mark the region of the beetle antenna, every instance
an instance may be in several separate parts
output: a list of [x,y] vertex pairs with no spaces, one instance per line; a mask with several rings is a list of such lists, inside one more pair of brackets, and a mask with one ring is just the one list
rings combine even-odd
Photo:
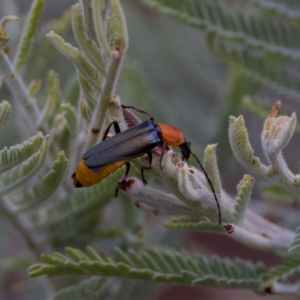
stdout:
[[194,153],[190,151],[190,153],[196,160],[200,166],[210,186],[214,196],[215,200],[217,204],[218,210],[218,214],[219,218],[218,223],[220,226],[221,222],[221,210],[218,199],[216,195],[216,193],[211,181],[203,166],[200,161]]
[[154,120],[154,117],[152,115],[145,111],[137,108],[133,106],[128,106],[122,105],[121,104],[122,108],[128,109],[132,109],[137,111],[138,112],[145,114],[149,116],[151,120]]

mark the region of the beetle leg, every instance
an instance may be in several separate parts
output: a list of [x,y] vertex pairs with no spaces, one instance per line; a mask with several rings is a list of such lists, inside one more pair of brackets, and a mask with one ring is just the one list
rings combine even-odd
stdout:
[[163,141],[162,151],[161,154],[159,164],[160,169],[163,169],[162,162],[163,157],[165,149],[167,145],[166,141]]
[[103,137],[103,141],[105,140],[112,125],[114,125],[114,129],[116,133],[117,134],[121,132],[119,125],[117,121],[114,121],[110,123],[105,132]]
[[122,105],[122,108],[128,109],[132,109],[137,111],[138,112],[145,114],[149,116],[151,120],[154,120],[153,116],[145,111],[144,111],[133,106],[128,106]]
[[126,164],[126,170],[124,175],[122,181],[126,181],[130,171],[130,164],[128,161]]
[[[129,174],[130,170],[130,163],[128,162],[124,165],[126,165],[126,169],[125,173],[121,182],[126,181],[127,178]],[[117,186],[115,191],[114,198],[118,197],[118,191],[119,187]]]
[[144,170],[148,170],[152,168],[152,154],[151,152],[147,152],[148,158],[148,167],[141,167],[141,175],[144,186],[145,184],[146,186],[147,182],[144,177]]

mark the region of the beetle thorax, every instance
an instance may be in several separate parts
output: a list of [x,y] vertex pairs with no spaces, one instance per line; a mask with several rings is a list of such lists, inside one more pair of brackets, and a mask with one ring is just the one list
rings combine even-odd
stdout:
[[172,146],[178,146],[185,142],[183,135],[181,130],[175,127],[168,124],[161,123],[157,124],[160,126],[161,131],[163,140],[167,142],[167,144],[171,145]]

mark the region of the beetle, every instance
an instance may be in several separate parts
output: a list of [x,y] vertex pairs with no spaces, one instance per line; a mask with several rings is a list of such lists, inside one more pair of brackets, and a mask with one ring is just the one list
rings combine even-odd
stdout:
[[[149,120],[143,122],[122,132],[116,120],[110,123],[104,134],[102,142],[96,145],[83,154],[82,159],[72,176],[75,188],[88,187],[98,183],[124,165],[126,165],[126,170],[122,181],[126,181],[130,170],[130,160],[148,154],[148,167],[141,167],[141,175],[143,183],[147,183],[144,177],[144,170],[152,167],[152,155],[151,150],[160,145],[162,147],[159,165],[162,170],[162,161],[165,149],[168,145],[179,147],[182,155],[182,159],[188,161],[191,154],[194,157],[200,166],[210,186],[217,204],[219,215],[219,225],[221,222],[221,212],[219,202],[212,184],[204,168],[198,158],[190,149],[190,144],[185,139],[181,130],[171,125],[162,123],[156,124],[152,115],[140,109],[130,106],[121,105],[126,109],[133,109],[149,116]],[[107,138],[109,131],[113,125],[116,135],[108,139]],[[117,196],[118,187],[115,195]]]

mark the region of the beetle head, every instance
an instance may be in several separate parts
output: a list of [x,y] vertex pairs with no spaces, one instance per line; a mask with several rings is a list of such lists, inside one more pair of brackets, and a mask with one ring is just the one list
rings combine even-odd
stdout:
[[177,147],[181,148],[180,149],[182,154],[182,159],[188,161],[189,158],[191,153],[190,147],[191,143],[186,141]]

